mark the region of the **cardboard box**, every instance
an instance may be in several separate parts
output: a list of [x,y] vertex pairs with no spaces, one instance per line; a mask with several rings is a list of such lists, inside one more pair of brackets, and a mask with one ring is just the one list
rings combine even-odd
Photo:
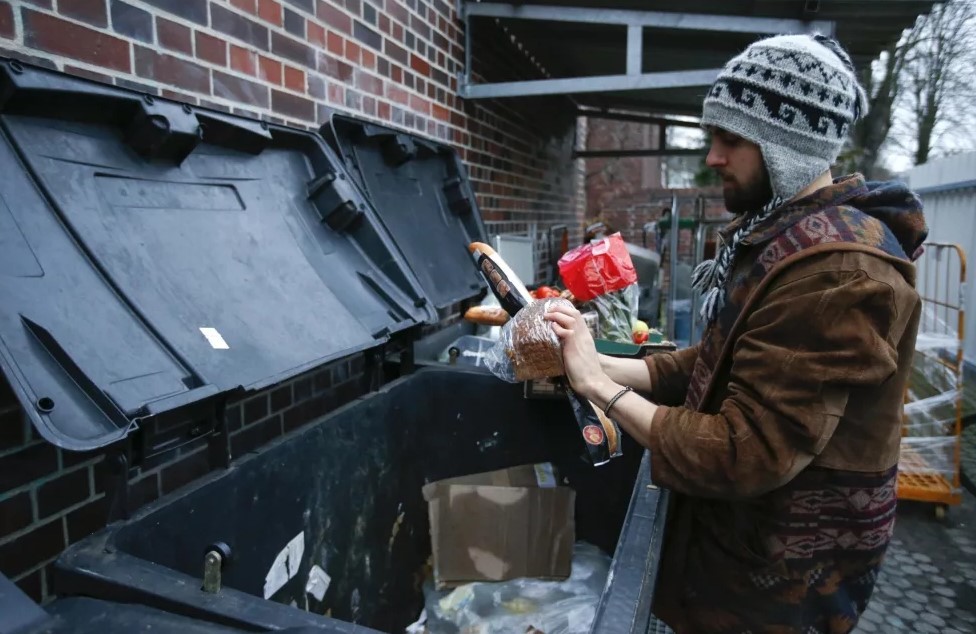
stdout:
[[501,581],[523,577],[561,580],[570,576],[575,532],[575,490],[560,485],[551,463],[542,463],[459,477],[431,483],[424,487],[423,494],[429,505],[435,584],[439,590],[477,581]]

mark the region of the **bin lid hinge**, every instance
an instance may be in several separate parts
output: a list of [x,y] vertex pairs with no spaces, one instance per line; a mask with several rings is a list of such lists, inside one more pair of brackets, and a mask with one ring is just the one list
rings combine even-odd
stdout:
[[105,456],[106,468],[104,472],[104,487],[108,509],[107,514],[107,524],[129,518],[129,481],[131,446],[131,441],[127,438],[114,445]]

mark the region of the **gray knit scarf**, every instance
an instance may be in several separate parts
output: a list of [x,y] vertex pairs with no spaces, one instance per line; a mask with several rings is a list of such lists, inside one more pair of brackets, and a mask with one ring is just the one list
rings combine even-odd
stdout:
[[726,287],[735,256],[742,239],[749,235],[760,225],[774,215],[783,202],[782,198],[776,196],[758,212],[752,213],[750,218],[733,234],[728,244],[723,242],[716,258],[704,261],[696,267],[692,274],[692,286],[702,294],[700,314],[706,326],[712,322],[725,304]]

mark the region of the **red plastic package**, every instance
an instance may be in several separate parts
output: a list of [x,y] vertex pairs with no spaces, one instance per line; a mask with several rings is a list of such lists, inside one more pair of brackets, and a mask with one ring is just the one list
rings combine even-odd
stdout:
[[566,287],[578,300],[586,302],[613,291],[621,290],[637,282],[637,275],[628,251],[620,233],[615,233],[610,236],[594,242],[583,245],[564,254],[558,261],[560,275]]

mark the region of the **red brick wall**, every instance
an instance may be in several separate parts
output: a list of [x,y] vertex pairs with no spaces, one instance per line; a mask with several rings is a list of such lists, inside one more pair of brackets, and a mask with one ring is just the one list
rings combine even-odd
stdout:
[[[39,602],[52,597],[52,562],[67,545],[73,544],[106,525],[109,502],[106,492],[106,478],[114,477],[105,450],[86,453],[64,451],[42,439],[28,421],[5,380],[0,377],[0,570]],[[356,358],[322,368],[227,407],[226,420],[232,460],[239,457],[362,395],[362,358]],[[208,473],[211,469],[205,438],[151,458],[129,470],[129,510],[134,510]]]
[[[587,207],[586,217],[596,217],[615,204],[616,199],[650,189],[661,187],[661,159],[656,157],[590,158],[585,160]],[[652,149],[659,146],[658,127],[640,123],[598,119],[593,119],[588,122],[585,146],[587,150]]]
[[[578,163],[571,159],[574,119],[555,116],[550,104],[537,101],[463,102],[457,96],[457,76],[463,62],[463,34],[450,0],[0,0],[0,54],[95,80],[205,107],[299,127],[316,128],[331,108],[379,121],[452,144],[466,163],[490,232],[536,232],[541,272],[546,254],[544,232],[550,224],[568,224],[578,242],[582,216]],[[0,379],[0,570],[38,600],[51,598],[52,562],[63,548],[105,525],[108,502],[103,488],[107,465],[104,453],[80,454],[62,451],[40,439],[28,423],[6,384]],[[362,360],[346,360],[267,391],[227,409],[231,449],[235,458],[359,395]],[[129,472],[131,509],[152,501],[210,471],[203,440],[143,463]],[[474,54],[476,79],[533,77],[536,72],[512,43],[484,28]]]
[[[490,231],[525,233],[534,228],[540,237],[550,224],[569,223],[577,230],[582,212],[576,203],[575,166],[571,157],[574,121],[557,115],[550,102],[537,100],[467,101],[457,97],[458,74],[463,68],[463,24],[457,20],[454,0],[58,0],[34,0],[19,2],[0,0],[0,54],[98,80],[206,107],[300,127],[314,127],[325,119],[329,109],[344,111],[420,133],[454,145],[467,165]],[[473,74],[477,80],[527,78],[537,74],[528,57],[487,24],[476,30]],[[572,112],[568,103],[561,103],[562,112]]]

